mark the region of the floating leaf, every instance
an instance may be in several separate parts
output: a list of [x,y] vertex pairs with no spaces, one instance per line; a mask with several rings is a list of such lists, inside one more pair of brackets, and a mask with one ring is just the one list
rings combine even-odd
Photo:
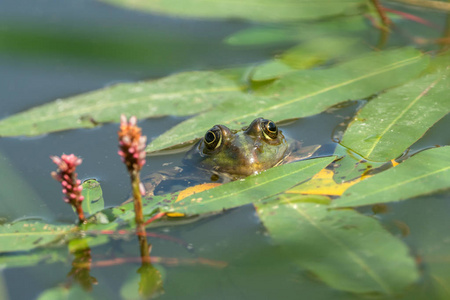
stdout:
[[379,167],[383,165],[383,162],[378,162],[368,161],[355,153],[344,147],[337,145],[334,155],[339,157],[334,163],[334,174],[333,179],[338,183],[345,182],[362,176],[369,171]]
[[423,151],[406,160],[397,166],[386,171],[377,174],[351,187],[343,194],[341,198],[334,201],[331,205],[333,207],[339,207],[358,206],[396,201],[402,200],[450,188],[450,146],[447,146]]
[[400,241],[391,235],[374,219],[360,214],[352,210],[328,210],[329,206],[302,202],[304,198],[292,195],[282,197],[279,201],[256,205],[259,216],[268,230],[272,238],[291,259],[295,263],[311,271],[327,284],[334,288],[346,291],[362,293],[376,292],[387,294],[393,294],[400,291],[417,280],[419,276],[417,268],[413,259],[409,254],[409,249]]
[[22,221],[0,226],[0,253],[4,252],[23,251],[31,250],[31,249],[47,245],[62,238],[71,231],[74,227],[69,225],[55,225],[47,224],[36,221]]
[[213,0],[206,1],[192,0],[185,0],[181,2],[176,0],[155,1],[139,0],[101,0],[101,1],[124,7],[155,13],[171,15],[182,17],[195,18],[237,18],[255,21],[270,22],[305,20],[315,19],[340,14],[349,14],[355,11],[365,3],[363,0],[348,0],[344,2],[337,0],[328,0],[325,4],[319,1],[301,0],[294,1],[288,0],[259,0],[247,1]]
[[82,204],[83,211],[91,215],[103,209],[104,209],[104,201],[102,193],[102,189],[99,182],[94,179],[88,179],[82,183],[83,189],[82,194],[84,197]]
[[332,37],[336,38],[340,37],[345,38],[350,36],[353,37],[368,35],[361,33],[370,29],[365,17],[361,15],[356,15],[339,18],[331,18],[327,20],[320,20],[316,22],[306,22],[291,24],[282,24],[282,26],[271,25],[266,27],[260,26],[247,28],[237,32],[226,38],[225,42],[231,45],[258,45],[285,42],[302,41],[319,37]]
[[435,123],[447,114],[450,110],[450,100],[448,96],[450,84],[450,70],[446,72],[430,74],[391,90],[370,101],[356,116],[345,133],[341,143],[346,147],[351,149],[367,159],[374,161],[387,161],[397,158],[412,144],[416,141]]
[[180,201],[187,197],[200,192],[219,186],[222,183],[217,183],[211,182],[213,183],[205,183],[201,184],[191,187],[189,187],[179,193],[177,198],[176,202]]
[[[280,77],[288,73],[296,71],[296,69],[288,65],[279,59],[275,59],[266,62],[256,67],[252,75],[251,79],[254,81],[262,81],[275,79]],[[314,61],[311,65],[314,65]]]
[[307,69],[333,59],[338,59],[346,57],[353,57],[356,55],[368,50],[368,47],[364,46],[360,40],[355,38],[329,37],[325,38],[321,37],[307,41],[288,50],[277,58],[267,62],[257,67],[252,73],[252,80],[258,81],[274,79],[296,70]]
[[35,266],[39,263],[45,263],[66,262],[67,258],[66,250],[63,253],[51,250],[47,250],[37,251],[32,253],[20,254],[15,253],[10,255],[0,255],[0,265],[2,268],[23,267]]
[[309,159],[272,168],[259,174],[250,176],[240,181],[236,181],[213,188],[190,196],[172,205],[167,211],[189,214],[198,214],[219,211],[255,202],[262,199],[282,192],[298,183],[308,179],[332,162],[335,157],[327,157],[325,158]]
[[121,114],[134,115],[140,118],[165,115],[189,115],[210,109],[214,105],[239,92],[240,88],[236,83],[213,72],[186,72],[158,80],[146,82],[118,84],[104,89],[49,103],[9,117],[0,121],[0,136],[33,135],[74,128],[92,127],[100,123],[118,121]]
[[288,193],[294,194],[315,195],[321,195],[340,196],[347,189],[351,186],[362,180],[363,179],[356,179],[352,181],[347,182],[338,184],[333,179],[334,172],[330,170],[324,169],[312,177],[309,181],[295,187],[285,192]]
[[341,64],[329,69],[321,70],[305,70],[288,74],[272,84],[258,90],[251,94],[243,94],[223,102],[212,110],[187,120],[179,124],[158,137],[147,147],[147,151],[155,151],[191,141],[203,135],[211,127],[215,124],[222,124],[236,128],[248,124],[257,117],[263,117],[277,121],[308,116],[319,113],[331,106],[350,99],[359,99],[367,97],[379,91],[405,82],[418,75],[428,65],[428,57],[423,55],[419,51],[409,48],[395,50],[369,54],[346,63]]

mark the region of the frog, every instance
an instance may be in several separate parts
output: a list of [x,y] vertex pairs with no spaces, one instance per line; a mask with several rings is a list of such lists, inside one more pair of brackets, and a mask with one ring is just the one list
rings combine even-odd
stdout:
[[[184,180],[188,186],[203,183],[208,180],[198,180],[198,178],[210,178],[210,182],[226,183],[231,181],[244,179],[245,177],[261,173],[270,168],[291,162],[308,158],[319,149],[321,145],[315,145],[303,147],[301,141],[286,138],[281,130],[274,121],[260,117],[255,119],[248,125],[238,130],[234,130],[220,124],[212,126],[185,155],[182,161],[183,167],[177,167],[171,170],[152,174],[145,184],[147,197],[153,195],[160,184],[171,179]],[[186,174],[187,169],[191,170]]]

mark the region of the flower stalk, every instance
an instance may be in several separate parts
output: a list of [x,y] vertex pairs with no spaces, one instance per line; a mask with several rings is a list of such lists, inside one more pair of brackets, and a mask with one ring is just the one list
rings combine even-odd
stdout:
[[[118,153],[121,157],[122,161],[126,166],[130,176],[131,181],[135,214],[135,220],[138,228],[143,227],[144,221],[142,206],[142,198],[141,196],[145,194],[145,190],[140,180],[140,171],[145,164],[145,159],[146,155],[145,150],[147,140],[146,136],[142,136],[142,130],[136,125],[137,121],[136,117],[132,116],[128,121],[125,115],[121,115],[120,128],[118,132],[119,142],[119,149]],[[138,230],[138,232],[142,232],[142,230]]]
[[58,166],[58,170],[56,172],[52,172],[51,175],[54,179],[60,182],[62,187],[62,191],[64,195],[64,201],[71,204],[74,208],[78,216],[80,224],[85,223],[85,218],[84,213],[82,209],[82,202],[84,198],[81,193],[83,188],[79,179],[77,179],[76,167],[82,163],[82,159],[77,157],[73,154],[67,155],[63,154],[61,157],[55,156],[50,157],[54,163]]

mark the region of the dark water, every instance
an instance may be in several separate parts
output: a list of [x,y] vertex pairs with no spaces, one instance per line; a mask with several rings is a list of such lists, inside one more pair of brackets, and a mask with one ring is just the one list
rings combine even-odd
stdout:
[[[250,25],[243,22],[231,21],[216,22],[185,20],[151,15],[120,9],[89,0],[64,1],[48,0],[24,1],[1,0],[0,8],[0,119],[43,103],[100,88],[119,82],[161,77],[179,71],[219,68],[264,61],[290,45],[233,47],[221,42],[225,37]],[[158,266],[164,277],[165,299],[299,299],[301,294],[306,299],[353,299],[358,297],[325,287],[321,282],[303,270],[297,270],[271,243],[252,206],[246,206],[184,225],[157,228],[153,232],[187,241],[188,247],[163,238],[152,238],[152,255],[183,258],[205,257],[228,262],[229,266],[223,269],[204,265],[164,265]],[[78,173],[81,179],[95,178],[100,181],[107,206],[117,206],[129,197],[130,192],[127,174],[117,154],[117,124],[108,124],[99,128],[87,130],[73,130],[32,138],[1,138],[0,143],[0,189],[1,204],[0,217],[2,222],[31,217],[44,218],[52,222],[73,223],[74,215],[70,208],[62,201],[59,186],[49,175],[55,168],[48,156],[74,152],[85,160]],[[379,217],[390,231],[404,239],[414,254],[430,251],[430,244],[439,247],[450,242],[447,237],[449,204],[446,194],[438,196],[390,205],[388,214]],[[71,255],[63,253],[68,257],[67,261],[33,267],[7,269],[0,273],[0,292],[4,288],[0,295],[9,299],[36,299],[42,291],[65,283],[67,274],[70,270]],[[301,140],[307,145],[322,144],[332,154],[333,134],[338,125],[355,112],[357,103],[336,110],[296,121],[281,128],[288,136]],[[136,274],[140,263],[130,263],[102,268],[92,268],[91,273],[99,282],[92,292],[93,299],[121,299],[125,297],[119,290],[123,282]],[[119,240],[107,245],[93,248],[91,255],[95,259],[125,255],[139,257],[137,241],[132,238],[128,241]],[[411,150],[416,151],[438,144],[450,144],[448,132],[450,121],[448,116],[434,126]],[[150,140],[184,119],[164,117],[142,121],[138,123]],[[179,164],[183,154],[150,157],[145,173],[159,169],[166,163]],[[406,224],[411,234],[403,238],[400,224]]]

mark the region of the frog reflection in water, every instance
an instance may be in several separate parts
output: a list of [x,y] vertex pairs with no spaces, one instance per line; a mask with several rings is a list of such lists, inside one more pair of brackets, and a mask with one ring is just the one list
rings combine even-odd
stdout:
[[[273,121],[262,118],[257,118],[247,127],[237,130],[232,130],[223,125],[216,125],[206,132],[204,136],[186,155],[182,162],[187,166],[192,165],[202,173],[207,173],[212,181],[227,182],[232,180],[241,179],[249,175],[257,174],[272,167],[293,161],[309,157],[321,146],[300,147],[300,142],[293,140],[286,140],[282,132]],[[173,170],[152,175],[146,186],[147,191],[151,195],[159,184],[164,180],[177,178],[186,181],[192,185],[192,181],[196,181],[191,174],[190,178],[181,172],[174,177]],[[194,184],[203,182],[199,181]]]

